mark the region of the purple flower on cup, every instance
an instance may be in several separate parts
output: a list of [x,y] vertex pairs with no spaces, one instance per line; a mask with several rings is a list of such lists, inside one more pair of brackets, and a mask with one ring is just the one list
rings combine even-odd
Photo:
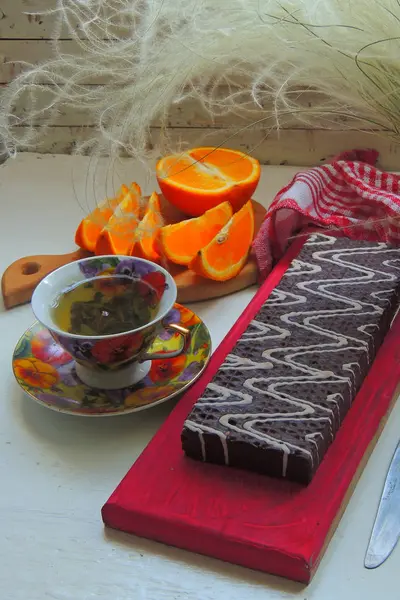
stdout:
[[156,270],[151,265],[135,259],[134,258],[128,259],[130,258],[123,260],[116,266],[115,272],[116,274],[125,275],[131,277],[138,277],[140,278]]
[[138,260],[135,264],[135,272],[138,276],[142,277],[157,270],[157,268],[152,266],[152,265],[139,261]]
[[89,260],[89,261],[82,262],[79,266],[80,270],[86,278],[89,278],[96,277],[98,273],[102,271],[103,267],[102,263],[101,266],[98,261],[93,261]]
[[128,276],[129,277],[133,277],[136,273],[136,269],[135,260],[133,259],[126,259],[119,262],[115,269],[115,274]]
[[95,257],[90,259],[82,261],[79,265],[79,269],[86,278],[92,278],[97,276],[105,271],[115,270],[119,260],[115,257],[103,258],[105,257]]
[[59,340],[60,344],[66,348],[71,354],[75,358],[84,360],[90,359],[92,355],[92,351],[93,343],[86,340],[77,340],[73,338],[68,338],[63,336],[59,336]]
[[93,343],[86,341],[80,341],[82,342],[77,342],[73,344],[73,350],[75,357],[83,359],[90,359],[92,355],[92,351]]

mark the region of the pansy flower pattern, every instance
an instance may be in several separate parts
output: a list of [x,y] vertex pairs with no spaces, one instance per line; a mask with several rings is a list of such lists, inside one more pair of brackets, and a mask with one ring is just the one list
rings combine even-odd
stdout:
[[[40,340],[35,339],[32,343],[37,346],[36,353],[37,358],[41,358],[45,352],[54,354],[53,364],[62,364],[69,352],[78,361],[83,361],[103,370],[115,370],[127,362],[137,359],[143,349],[155,340],[158,334],[164,331],[159,323],[150,323],[146,328],[142,328],[140,332],[127,333],[108,339],[95,340],[88,337],[76,338],[53,331],[54,344],[57,349],[57,356],[54,348],[40,346]],[[95,284],[104,295],[114,297],[121,282],[110,280],[110,275],[126,276],[136,280],[138,288],[137,293],[142,295],[146,305],[156,309],[164,292],[168,287],[164,273],[160,271],[157,265],[131,257],[120,258],[115,256],[96,257],[81,261],[78,265],[80,271],[87,279],[98,278]],[[64,354],[57,341],[68,351]]]
[[[208,329],[194,313],[185,307],[176,304],[164,320],[164,324],[177,323],[189,329],[191,334],[191,340],[186,352],[175,358],[154,360],[146,377],[133,386],[116,390],[102,390],[94,389],[82,383],[76,373],[75,363],[71,356],[58,345],[49,332],[38,323],[34,324],[22,337],[18,343],[13,355],[13,371],[18,382],[24,391],[38,402],[61,412],[80,415],[94,416],[132,412],[157,404],[182,392],[202,373],[208,361],[211,351],[211,342]],[[83,343],[76,349],[84,359],[89,354],[96,354],[98,360],[108,360],[114,353],[119,360],[124,353],[128,353],[129,347],[114,345],[111,340],[100,340],[97,342]],[[174,350],[179,342],[175,336],[167,337],[162,329],[149,351]],[[139,343],[132,338],[127,344]],[[76,345],[80,341],[72,340]]]

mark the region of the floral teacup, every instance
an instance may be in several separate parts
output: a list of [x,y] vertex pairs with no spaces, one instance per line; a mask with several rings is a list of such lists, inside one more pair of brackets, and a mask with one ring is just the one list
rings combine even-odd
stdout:
[[[66,265],[52,272],[37,286],[32,297],[32,308],[36,317],[50,332],[53,337],[76,361],[76,371],[81,380],[87,385],[104,389],[116,389],[133,385],[146,375],[150,368],[152,359],[176,357],[184,351],[188,343],[189,331],[180,325],[170,324],[167,317],[177,298],[177,289],[174,280],[166,270],[152,262],[140,258],[113,255],[87,258]],[[157,298],[156,313],[152,320],[142,326],[124,333],[99,336],[88,336],[75,334],[61,330],[53,320],[51,308],[59,295],[67,288],[87,279],[112,275],[122,275],[131,277],[137,281],[143,281],[147,290],[150,286]],[[149,349],[161,329],[173,329],[184,337],[181,349],[167,353],[149,353]]]

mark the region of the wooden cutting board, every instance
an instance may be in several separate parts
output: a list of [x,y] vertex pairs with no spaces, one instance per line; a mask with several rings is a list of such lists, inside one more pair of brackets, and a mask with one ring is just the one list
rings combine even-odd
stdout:
[[186,458],[182,452],[180,436],[184,420],[206,385],[212,378],[225,356],[277,284],[294,256],[293,245],[288,254],[273,272],[215,352],[204,374],[184,396],[101,510],[105,524],[116,529],[244,566],[306,583],[310,581],[318,566],[395,401],[400,377],[400,314],[395,320],[352,406],[313,480],[307,487],[242,470],[198,462]]
[[[38,283],[51,272],[60,267],[74,261],[90,256],[90,252],[78,249],[70,253],[59,255],[35,255],[22,258],[14,262],[7,268],[2,277],[1,286],[4,304],[7,309],[29,302]],[[200,277],[188,269],[175,265],[171,265],[170,271],[174,278],[178,289],[177,301],[181,303],[189,303],[224,296],[255,284],[257,280],[257,267],[254,255],[251,254],[246,264],[240,273],[234,278],[225,282],[217,282]],[[166,224],[176,223],[186,218],[183,214],[161,197],[162,205],[162,212]],[[262,205],[253,200],[255,220],[255,234],[257,233],[265,216],[266,210]]]

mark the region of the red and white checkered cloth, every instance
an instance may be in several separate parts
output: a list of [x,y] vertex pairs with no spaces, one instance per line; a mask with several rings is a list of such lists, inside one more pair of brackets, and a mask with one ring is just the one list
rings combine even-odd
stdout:
[[310,224],[338,230],[348,237],[359,240],[382,241],[400,246],[400,176],[381,171],[374,167],[379,154],[374,150],[355,150],[339,155],[330,163],[296,174],[292,181],[277,194],[269,209],[259,232],[253,244],[257,260],[261,281],[266,278],[274,264],[281,258],[293,236]]

